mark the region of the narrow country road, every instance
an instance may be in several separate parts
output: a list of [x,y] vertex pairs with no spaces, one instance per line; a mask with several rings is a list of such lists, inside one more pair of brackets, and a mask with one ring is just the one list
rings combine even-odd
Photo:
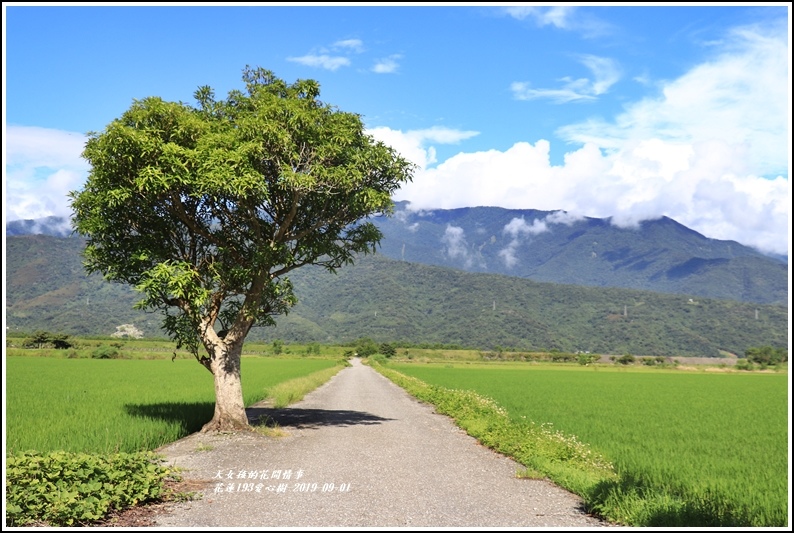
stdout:
[[207,482],[202,499],[169,505],[155,520],[158,527],[574,527],[597,527],[607,525],[581,511],[579,498],[546,481],[516,479],[520,465],[479,445],[444,416],[434,413],[432,406],[422,404],[375,371],[354,359],[352,364],[300,402],[281,410],[254,407],[249,410],[249,418],[271,417],[288,435],[281,437],[265,437],[257,434],[193,435],[158,450],[172,463],[186,469],[185,478]]

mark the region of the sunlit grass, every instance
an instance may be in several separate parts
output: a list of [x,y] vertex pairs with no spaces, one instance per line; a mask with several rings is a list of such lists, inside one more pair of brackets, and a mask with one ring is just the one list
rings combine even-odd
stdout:
[[[128,452],[153,449],[199,430],[212,416],[214,408],[214,388],[212,375],[194,360],[177,359],[137,360],[60,359],[45,357],[6,357],[6,448],[9,453],[33,449],[42,452],[58,450],[95,453]],[[245,404],[250,405],[264,399],[272,387],[283,382],[335,367],[338,361],[328,358],[268,358],[244,357],[242,363],[242,380]]]

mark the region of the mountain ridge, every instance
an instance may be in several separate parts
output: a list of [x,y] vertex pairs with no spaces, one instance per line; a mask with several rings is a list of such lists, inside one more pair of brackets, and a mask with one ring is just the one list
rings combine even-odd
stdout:
[[[370,219],[384,234],[377,251],[388,258],[474,272],[498,274],[544,282],[600,287],[615,287],[757,303],[788,305],[788,257],[771,256],[734,241],[710,239],[668,217],[644,221],[631,228],[613,225],[610,218],[577,217],[562,211],[547,211],[483,206],[413,211],[407,201],[396,202],[393,217],[378,216]],[[6,237],[36,233],[64,237],[71,236],[71,228],[64,217],[48,217],[44,219],[9,222],[6,227]]]
[[576,217],[562,211],[548,211],[479,207],[444,210],[410,211],[407,202],[398,202],[393,217],[373,219],[384,235],[379,251],[390,258],[453,268],[474,272],[487,272],[547,282],[602,287],[618,287],[765,303],[788,303],[788,263],[780,258],[774,258],[734,241],[710,239],[668,217],[640,222],[635,228],[616,227],[607,219]]
[[[254,328],[248,339],[341,344],[366,336],[378,342],[405,342],[456,345],[487,350],[514,348],[526,351],[587,351],[606,354],[718,357],[730,354],[742,355],[748,347],[767,345],[787,346],[788,306],[757,304],[620,288],[556,284],[488,273],[480,273],[396,260],[377,253],[360,257],[333,275],[318,267],[303,267],[290,274],[299,301],[289,314],[276,317],[276,328]],[[86,275],[81,262],[85,239],[31,235],[6,237],[6,326],[12,330],[32,332],[37,329],[80,336],[111,335],[119,325],[133,323],[148,336],[162,337],[161,315],[135,310],[132,305],[142,297],[129,286],[107,282],[99,274]]]

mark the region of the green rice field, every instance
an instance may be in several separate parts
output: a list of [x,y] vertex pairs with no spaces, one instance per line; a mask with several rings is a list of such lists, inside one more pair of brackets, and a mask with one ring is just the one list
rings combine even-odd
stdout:
[[[70,359],[46,357],[10,357],[5,357],[6,385],[6,452],[11,453],[29,450],[46,452],[58,450],[93,453],[131,452],[154,449],[198,430],[212,418],[215,398],[212,374],[192,359],[107,359]],[[242,380],[245,404],[250,405],[265,398],[268,388],[283,382],[335,366],[339,361],[329,358],[272,358],[244,357],[242,363]]]
[[620,477],[620,482],[599,487],[588,497],[616,510],[615,519],[634,525],[760,526],[784,526],[788,524],[789,433],[787,373],[694,372],[617,368],[514,364],[431,364],[389,363],[389,367],[432,384],[448,388],[471,390],[497,401],[512,417],[549,425],[585,443],[613,463]]

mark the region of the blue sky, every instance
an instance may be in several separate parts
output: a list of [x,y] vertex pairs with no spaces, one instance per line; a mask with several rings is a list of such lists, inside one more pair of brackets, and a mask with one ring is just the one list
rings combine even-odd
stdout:
[[172,5],[45,6],[8,2],[4,8],[4,216],[7,221],[70,214],[67,192],[81,188],[89,168],[80,156],[87,131],[100,131],[138,99],[149,96],[191,103],[196,87],[210,84],[219,96],[242,86],[241,73],[246,65],[265,67],[287,82],[308,78],[321,82],[321,100],[362,116],[369,133],[420,165],[413,181],[401,189],[394,199],[410,201],[412,210],[483,205],[565,211],[576,216],[610,217],[621,227],[666,215],[712,238],[734,240],[770,252],[787,254],[790,239],[791,69],[789,4],[702,6],[544,6],[530,3],[438,5]]

